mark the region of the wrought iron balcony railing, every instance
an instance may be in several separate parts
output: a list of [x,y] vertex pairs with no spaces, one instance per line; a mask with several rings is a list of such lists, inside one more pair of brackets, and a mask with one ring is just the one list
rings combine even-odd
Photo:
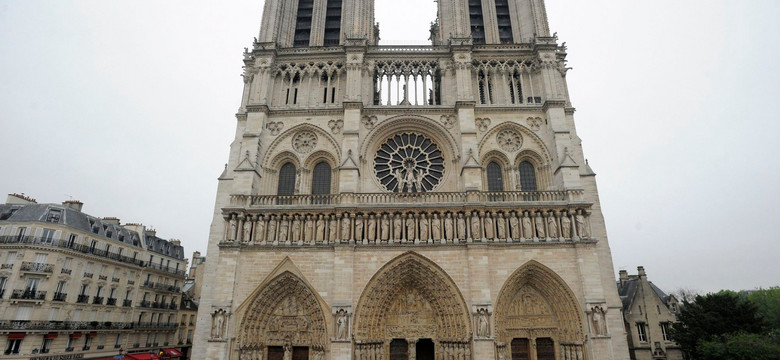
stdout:
[[24,272],[47,273],[53,273],[53,265],[44,263],[26,262],[22,262],[20,270]]
[[124,307],[128,307],[132,306],[132,300],[128,299],[124,299],[126,300],[123,300],[123,305]]
[[46,295],[47,291],[39,291],[23,289],[15,289],[11,295],[11,299],[20,300],[30,300],[41,301],[45,300]]
[[88,303],[89,299],[89,296],[87,295],[78,295],[76,303]]
[[72,274],[72,270],[70,269],[62,268],[61,270],[61,274],[70,275]]
[[117,301],[117,299],[115,298],[108,298],[106,304],[107,305],[116,305]]
[[93,304],[103,305],[104,297],[95,296],[93,299]]
[[56,292],[54,294],[53,301],[66,301],[67,295],[66,293]]

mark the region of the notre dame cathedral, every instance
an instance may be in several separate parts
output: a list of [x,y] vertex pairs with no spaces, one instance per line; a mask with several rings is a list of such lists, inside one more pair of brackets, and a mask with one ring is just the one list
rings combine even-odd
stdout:
[[437,19],[431,24],[431,46],[379,46],[373,0],[266,0],[259,36],[244,54],[243,93],[228,163],[219,180],[213,223],[210,230],[207,269],[194,344],[194,358],[234,360],[408,360],[585,360],[628,359],[628,350],[606,231],[593,172],[586,163],[575,127],[566,81],[566,49],[549,31],[544,0],[438,0]]

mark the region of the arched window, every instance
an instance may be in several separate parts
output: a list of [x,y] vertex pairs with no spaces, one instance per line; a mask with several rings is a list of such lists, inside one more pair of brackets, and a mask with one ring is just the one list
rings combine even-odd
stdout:
[[[313,195],[326,195],[331,193],[331,166],[327,162],[323,161],[318,163],[314,166],[311,187]],[[328,198],[324,196],[320,197],[314,197],[314,202],[320,204],[328,203]]]
[[491,161],[487,166],[486,171],[487,175],[488,189],[489,192],[499,192],[504,191],[503,179],[501,166],[496,163],[495,161]]
[[537,184],[534,166],[528,161],[524,161],[519,164],[520,185],[521,191],[537,191]]
[[277,191],[277,195],[293,195],[295,190],[296,176],[296,169],[294,164],[287,162],[281,168],[279,172],[278,184]]

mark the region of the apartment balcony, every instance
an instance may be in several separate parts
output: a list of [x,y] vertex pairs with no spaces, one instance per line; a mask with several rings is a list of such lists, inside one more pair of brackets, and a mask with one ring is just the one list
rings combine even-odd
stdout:
[[135,284],[134,280],[127,280],[127,284],[129,285],[133,285]]
[[176,303],[173,303],[173,302],[169,305],[169,309],[174,310],[178,309],[177,308],[177,307]]
[[12,321],[4,320],[0,322],[0,331],[8,331],[27,330],[31,331],[44,330],[127,330],[133,328],[133,323],[125,322],[108,322],[86,321]]
[[174,323],[170,324],[166,323],[161,323],[143,322],[141,323],[135,323],[134,329],[153,330],[173,330],[178,328],[178,324]]
[[103,281],[107,281],[107,276],[105,275],[100,275],[99,274],[98,279]]
[[46,291],[40,291],[21,289],[17,289],[12,292],[10,299],[14,300],[23,301],[44,301],[47,293]]
[[85,304],[89,302],[89,296],[87,295],[78,295],[77,300],[76,302]]
[[154,289],[155,284],[154,282],[146,281],[140,286],[142,287],[152,289]]
[[93,273],[89,273],[85,272],[83,275],[84,278],[91,278],[89,279],[93,278]]
[[124,299],[126,300],[123,300],[123,307],[131,307],[132,305],[132,300],[128,299]]
[[20,269],[20,271],[28,273],[33,273],[52,274],[54,268],[53,264],[40,263],[30,262],[22,262]]
[[9,270],[13,268],[14,264],[12,263],[8,263],[4,264],[1,264],[0,266],[0,270]]
[[53,301],[59,301],[63,302],[66,301],[67,295],[66,293],[56,292],[54,294]]
[[72,274],[72,270],[71,269],[67,269],[63,268],[62,270],[61,268],[61,274],[70,275]]
[[139,307],[148,308],[152,305],[151,304],[149,301],[145,300],[144,300],[140,302]]
[[107,305],[113,306],[116,305],[117,301],[117,299],[115,298],[108,298],[106,304]]
[[[146,263],[143,261],[114,253],[107,252],[103,250],[84,245],[74,243],[63,240],[29,236],[2,236],[0,239],[0,246],[5,245],[17,245],[22,244],[63,249],[79,253],[97,256],[124,263],[145,267]],[[1,265],[4,270],[6,265],[11,268],[12,264],[5,264]]]
[[104,297],[94,296],[93,298],[93,302],[91,303],[98,305],[102,305],[104,300]]
[[121,280],[118,278],[114,277],[113,276],[111,281],[114,283],[117,283]]

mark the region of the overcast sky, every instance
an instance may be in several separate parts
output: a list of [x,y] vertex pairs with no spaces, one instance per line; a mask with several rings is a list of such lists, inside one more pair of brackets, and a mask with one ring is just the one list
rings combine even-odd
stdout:
[[[551,28],[568,45],[571,70],[567,78],[584,151],[596,173],[615,267],[635,274],[637,265],[644,265],[651,280],[668,292],[683,287],[707,291],[780,285],[779,155],[780,45],[780,0],[700,0],[578,1],[546,0]],[[156,228],[160,237],[181,239],[187,255],[196,250],[205,252],[217,184],[235,129],[235,113],[240,103],[242,52],[259,30],[263,0],[208,1],[0,0],[0,193],[23,192],[41,201],[58,203],[71,198],[84,201],[84,212],[100,217],[117,216],[124,222],[139,222]],[[435,3],[421,0],[377,0],[376,11],[382,38],[395,43],[425,44],[430,21],[435,18]]]

